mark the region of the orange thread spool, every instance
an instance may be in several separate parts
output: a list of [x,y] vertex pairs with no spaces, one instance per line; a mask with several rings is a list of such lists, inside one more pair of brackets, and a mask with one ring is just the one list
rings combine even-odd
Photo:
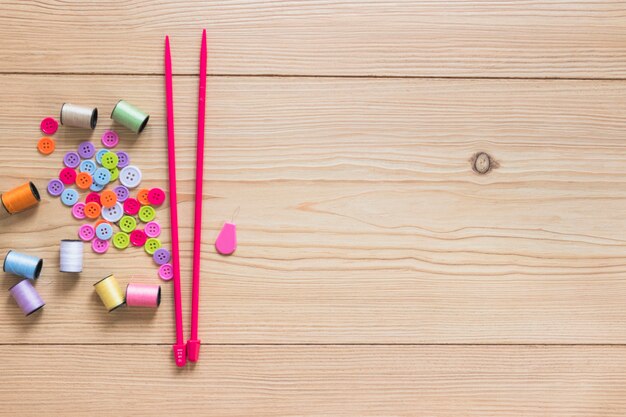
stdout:
[[1,200],[4,207],[8,213],[13,214],[21,212],[38,204],[41,199],[39,192],[32,182],[27,182],[1,195]]

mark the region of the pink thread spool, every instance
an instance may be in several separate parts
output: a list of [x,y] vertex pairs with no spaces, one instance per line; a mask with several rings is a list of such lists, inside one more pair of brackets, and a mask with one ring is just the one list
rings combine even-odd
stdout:
[[126,304],[130,307],[141,307],[156,308],[160,305],[161,299],[161,289],[160,285],[136,284],[131,283],[127,285],[126,292]]

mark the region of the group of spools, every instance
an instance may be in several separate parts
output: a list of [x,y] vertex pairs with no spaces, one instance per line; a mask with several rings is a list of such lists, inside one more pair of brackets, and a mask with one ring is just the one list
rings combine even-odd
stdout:
[[[4,259],[2,271],[24,278],[8,290],[23,313],[28,316],[44,307],[45,303],[33,285],[43,270],[43,259],[27,254],[9,250]],[[110,312],[124,305],[132,307],[159,307],[161,298],[161,289],[159,285],[129,283],[124,291],[112,274],[94,284],[94,288],[106,308]],[[28,182],[0,195],[0,218],[15,214],[37,206],[41,199],[40,193],[32,182]],[[91,129],[95,129],[98,116],[98,109],[65,103],[61,108],[60,119],[62,125]],[[83,269],[83,241],[71,239],[60,241],[59,270],[63,273],[81,273]],[[140,133],[146,126],[150,116],[121,99],[112,110],[111,118],[136,133]],[[57,131],[58,124],[53,118],[45,118],[40,127],[44,133],[52,134]]]

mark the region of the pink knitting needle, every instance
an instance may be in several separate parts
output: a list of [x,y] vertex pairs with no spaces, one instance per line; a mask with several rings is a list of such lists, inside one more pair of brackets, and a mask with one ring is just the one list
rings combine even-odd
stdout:
[[191,336],[187,343],[187,349],[188,359],[193,362],[198,361],[200,346],[201,342],[198,338],[199,291],[200,277],[200,257],[202,222],[203,181],[204,142],[205,130],[205,109],[206,87],[206,65],[207,61],[206,30],[203,30],[200,57],[199,90],[197,131],[196,174],[195,206],[194,229],[193,266],[192,302],[191,325]]
[[186,365],[186,352],[183,335],[180,275],[180,273],[177,202],[175,152],[174,123],[173,100],[172,71],[170,46],[168,35],[165,39],[165,77],[167,112],[168,154],[168,162],[170,189],[169,193],[171,228],[172,250],[173,278],[174,288],[175,315],[176,333],[176,342],[173,346],[174,355],[177,366],[182,367]]

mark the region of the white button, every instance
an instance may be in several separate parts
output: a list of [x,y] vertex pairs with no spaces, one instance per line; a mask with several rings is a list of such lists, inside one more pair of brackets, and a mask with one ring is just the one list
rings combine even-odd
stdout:
[[142,178],[142,174],[138,167],[132,166],[128,166],[124,168],[120,171],[119,178],[120,183],[128,188],[134,188],[138,186],[141,182]]
[[110,222],[116,222],[120,220],[123,216],[124,212],[122,204],[118,202],[114,206],[110,207],[103,207],[101,214],[104,219]]

